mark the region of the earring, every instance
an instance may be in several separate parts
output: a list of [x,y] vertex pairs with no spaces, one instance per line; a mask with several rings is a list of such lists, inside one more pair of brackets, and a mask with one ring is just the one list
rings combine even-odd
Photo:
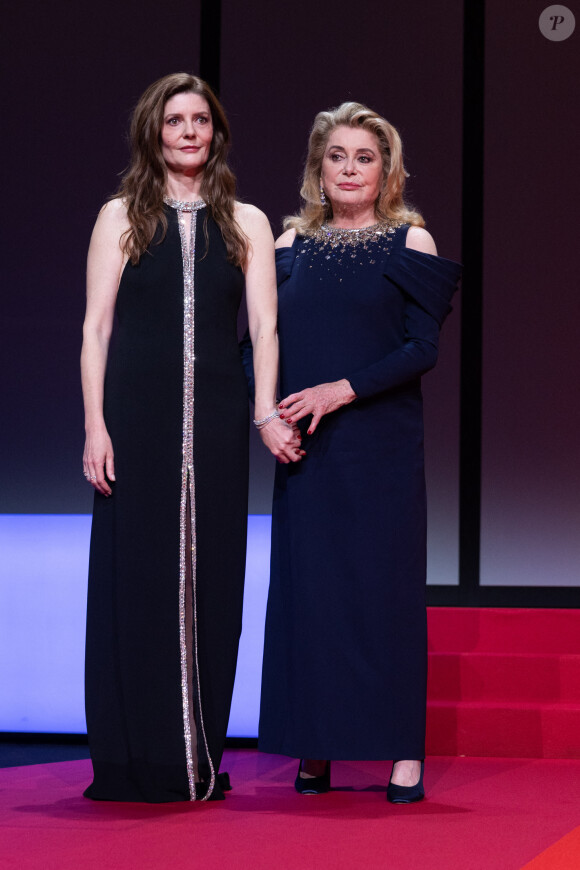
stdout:
[[322,180],[320,180],[320,201],[323,206],[325,206],[327,201],[326,198],[322,183]]

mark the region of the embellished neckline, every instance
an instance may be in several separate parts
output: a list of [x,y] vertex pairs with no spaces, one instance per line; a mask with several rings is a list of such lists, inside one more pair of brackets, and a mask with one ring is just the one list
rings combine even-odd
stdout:
[[339,227],[324,223],[320,228],[327,232],[338,232],[353,233],[376,230],[380,227],[385,226],[384,222],[375,222],[374,224],[361,227],[348,228],[344,227]]
[[399,224],[384,222],[378,222],[372,225],[360,228],[348,228],[334,227],[327,224],[323,224],[311,235],[316,241],[329,243],[332,247],[363,244],[372,241],[377,241],[388,234],[394,233]]
[[194,201],[186,201],[176,200],[166,196],[164,198],[164,203],[170,207],[182,212],[195,212],[206,206],[206,202],[201,198]]

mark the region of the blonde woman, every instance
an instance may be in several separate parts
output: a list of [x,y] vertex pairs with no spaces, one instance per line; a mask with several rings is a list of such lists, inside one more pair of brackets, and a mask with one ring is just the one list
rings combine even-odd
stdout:
[[[206,82],[183,72],[162,78],[147,89],[134,110],[131,132],[132,158],[117,195],[102,208],[93,233],[88,256],[87,304],[81,365],[86,421],[84,474],[95,490],[90,560],[86,658],[86,711],[94,780],[84,794],[92,799],[155,802],[219,799],[229,787],[227,774],[219,774],[233,686],[241,622],[246,536],[248,444],[248,392],[238,350],[235,322],[245,286],[254,355],[256,390],[255,410],[263,440],[282,464],[301,459],[297,437],[275,414],[277,350],[273,238],[266,217],[254,207],[235,202],[235,180],[226,162],[230,131],[222,108]],[[119,325],[109,353],[115,311]]]
[[405,204],[402,147],[397,131],[383,118],[361,104],[350,102],[317,116],[311,133],[302,189],[303,211],[285,222],[286,231],[277,242],[281,391],[280,416],[302,430],[305,461],[277,468],[273,506],[272,569],[266,624],[259,749],[301,758],[294,787],[304,795],[330,790],[330,759],[385,759],[393,761],[386,797],[396,803],[409,803],[423,798],[423,761],[425,753],[426,662],[425,562],[426,524],[421,376],[436,364],[439,333],[460,273],[459,265],[439,257],[421,216]]

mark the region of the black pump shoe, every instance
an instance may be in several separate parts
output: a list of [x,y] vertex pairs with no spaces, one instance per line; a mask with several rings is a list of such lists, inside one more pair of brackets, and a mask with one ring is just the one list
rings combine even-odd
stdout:
[[298,793],[303,794],[321,794],[330,791],[330,771],[331,763],[327,760],[324,775],[317,777],[311,777],[305,778],[300,776],[302,769],[302,758],[299,763],[298,773],[295,782],[295,788]]
[[[423,784],[424,764],[424,760],[421,760],[421,769],[419,781],[415,786],[403,786],[389,782],[386,796],[388,801],[395,804],[406,804],[416,802],[422,800],[425,796]],[[396,760],[393,764],[393,770],[395,764]]]

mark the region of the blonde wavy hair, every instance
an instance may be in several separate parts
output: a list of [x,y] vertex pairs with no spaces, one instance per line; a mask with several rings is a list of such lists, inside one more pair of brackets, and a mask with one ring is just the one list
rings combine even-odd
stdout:
[[[129,166],[123,175],[119,189],[113,198],[121,198],[125,202],[130,227],[124,235],[122,245],[132,263],[136,264],[153,240],[160,226],[162,230],[157,240],[162,242],[167,230],[167,219],[165,214],[163,198],[166,192],[167,168],[161,151],[161,134],[165,106],[168,100],[179,93],[193,93],[203,97],[209,105],[213,127],[213,135],[208,160],[203,173],[200,196],[207,202],[207,211],[214,219],[220,228],[226,247],[228,259],[242,268],[247,258],[248,240],[234,218],[236,178],[226,162],[230,144],[230,130],[223,108],[207,83],[196,76],[186,73],[175,73],[157,80],[144,92],[133,111],[130,130],[131,157]],[[203,224],[207,241],[207,225]]]
[[295,229],[299,235],[310,235],[332,218],[332,206],[328,198],[324,206],[320,199],[320,182],[323,159],[330,134],[339,126],[359,127],[372,133],[377,139],[383,167],[383,180],[380,193],[375,204],[376,222],[406,223],[421,227],[425,225],[423,217],[405,203],[403,195],[407,174],[403,162],[402,142],[397,130],[382,117],[364,105],[356,102],[345,102],[336,108],[317,114],[310,134],[308,151],[300,194],[304,202],[299,214],[284,218],[284,229]]

